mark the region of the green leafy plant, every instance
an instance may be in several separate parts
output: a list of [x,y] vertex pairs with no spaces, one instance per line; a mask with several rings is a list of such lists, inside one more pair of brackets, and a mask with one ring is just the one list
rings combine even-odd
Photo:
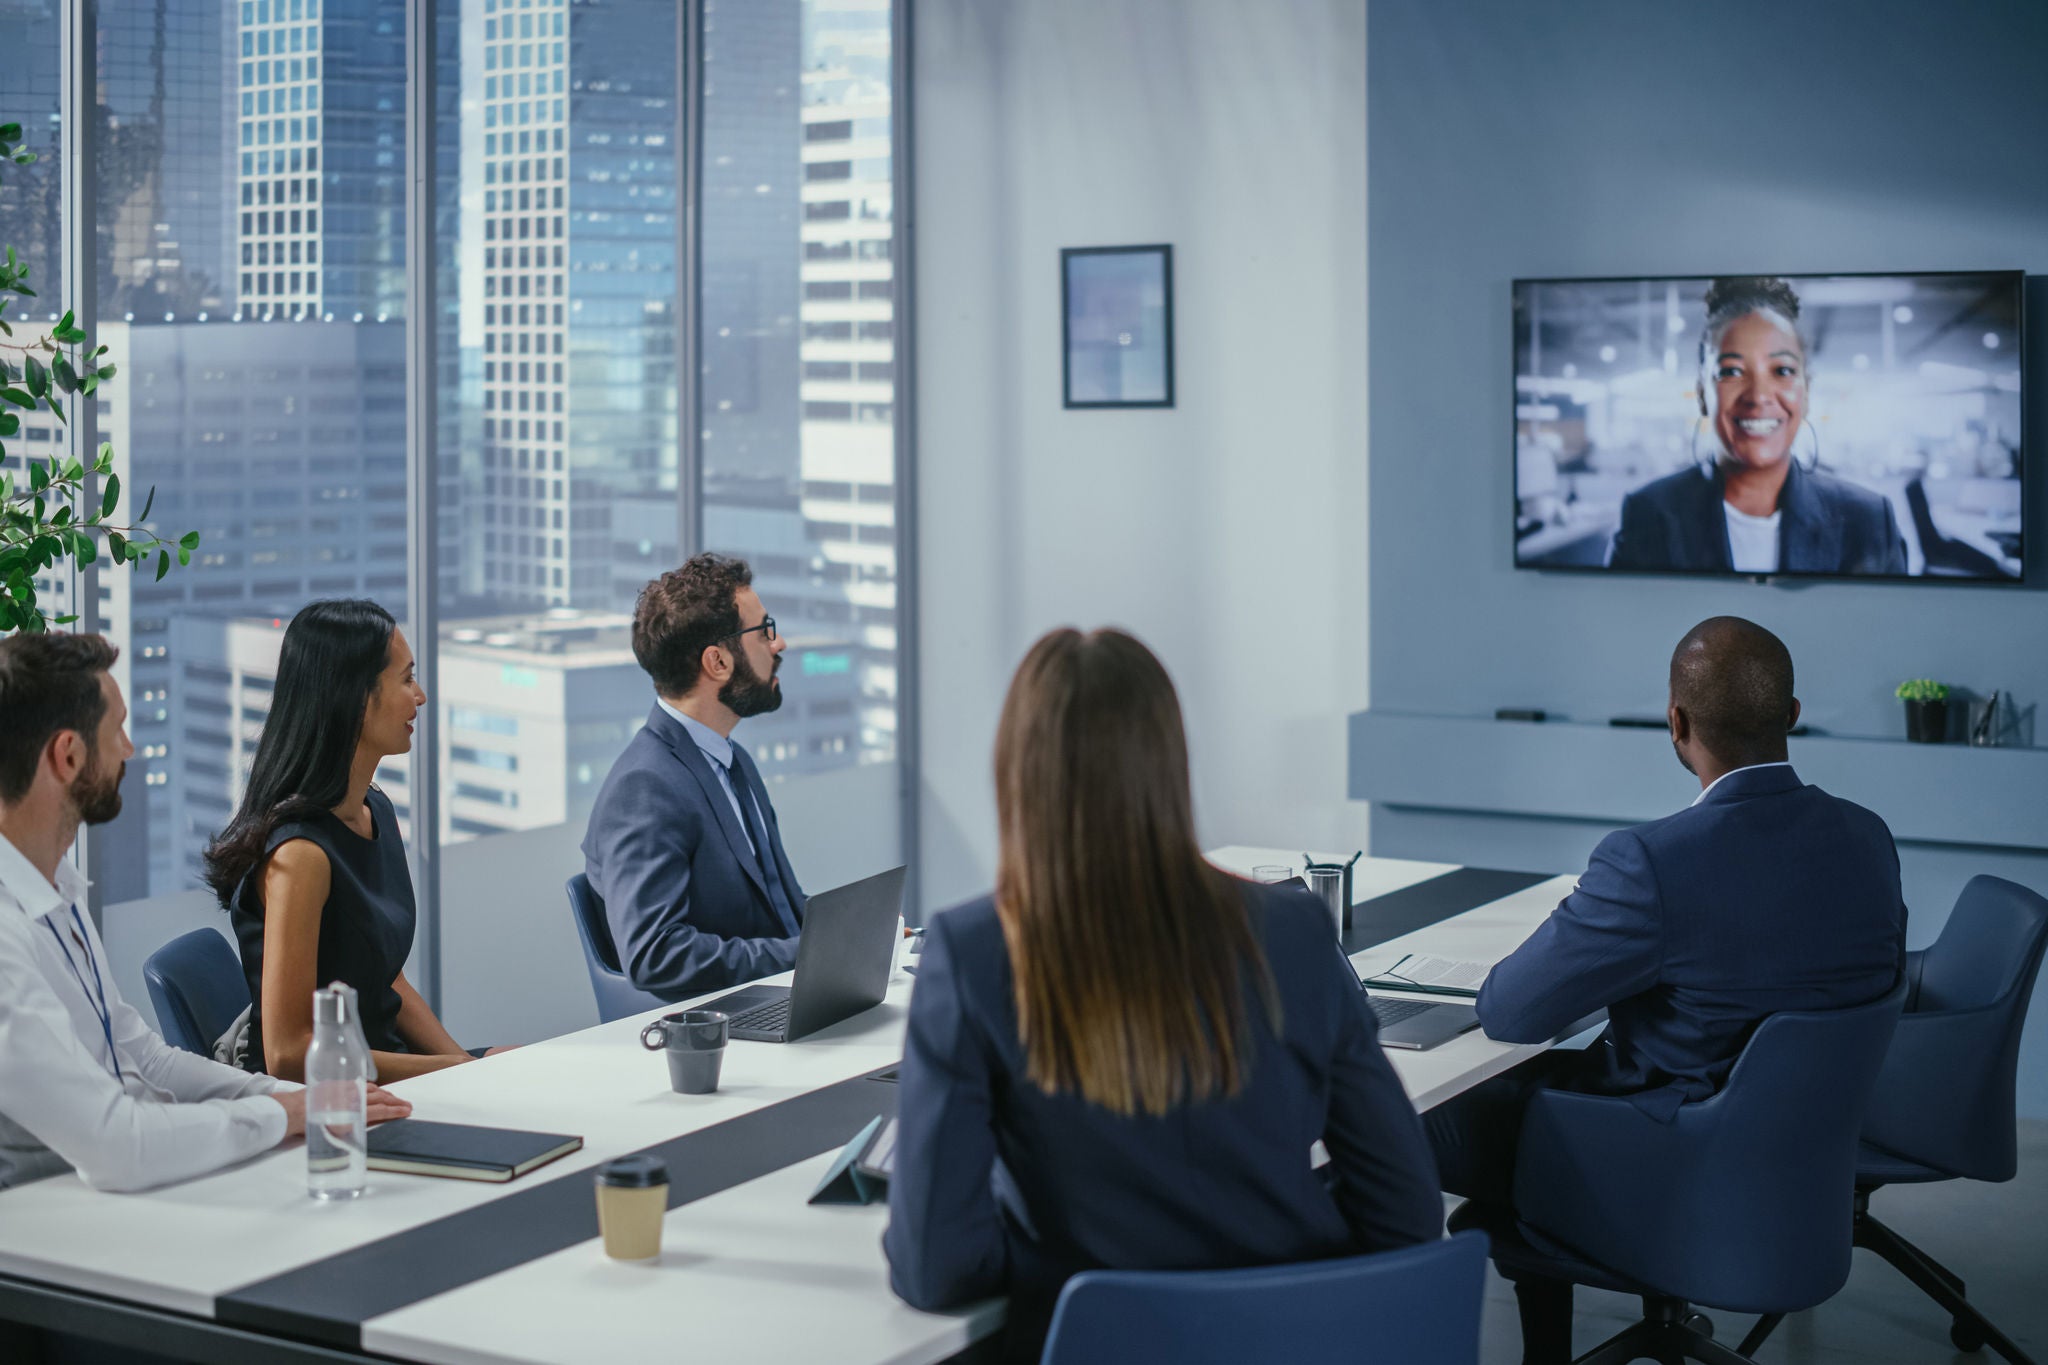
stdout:
[[1896,695],[1899,699],[1910,702],[1945,701],[1950,693],[1947,685],[1930,679],[1916,679],[1903,682],[1897,686]]
[[[7,439],[19,436],[23,415],[47,410],[57,423],[69,425],[64,399],[86,400],[118,373],[105,345],[95,346],[68,308],[45,333],[20,341],[5,312],[17,299],[33,299],[28,266],[8,244],[0,268],[0,633],[40,631],[78,619],[74,616],[49,617],[39,603],[35,579],[66,560],[89,566],[99,559],[102,542],[112,563],[140,567],[154,555],[156,579],[166,576],[173,561],[186,566],[200,541],[196,531],[168,541],[146,528],[155,494],[151,488],[133,525],[114,522],[122,494],[111,443],[102,443],[90,465],[78,458],[25,459],[24,478],[7,468]],[[0,166],[27,167],[38,158],[22,144],[19,123],[0,124]],[[91,478],[103,480],[96,496],[88,497]]]

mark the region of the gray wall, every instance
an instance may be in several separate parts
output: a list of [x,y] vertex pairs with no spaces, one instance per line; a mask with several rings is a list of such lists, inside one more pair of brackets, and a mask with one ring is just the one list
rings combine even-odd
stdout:
[[[1055,625],[1124,625],[1150,643],[1176,677],[1188,721],[1198,815],[1207,841],[1362,847],[1364,807],[1344,800],[1344,715],[1365,703],[1365,0],[919,0],[914,74],[918,245],[919,483],[923,872],[928,907],[984,891],[992,880],[996,836],[989,763],[1000,705],[1015,663],[1036,636]],[[1178,408],[1168,411],[1063,411],[1060,391],[1059,248],[1153,242],[1174,245]]]
[[[1712,11],[1611,0],[1532,6],[1513,0],[1372,0],[1369,94],[1372,439],[1370,605],[1373,708],[1398,712],[1488,716],[1496,706],[1532,706],[1586,720],[1661,710],[1669,649],[1694,621],[1723,611],[1749,616],[1783,635],[1794,653],[1807,720],[1835,734],[1897,736],[1902,722],[1890,689],[1904,677],[1934,676],[1981,691],[2013,689],[2024,706],[2048,700],[2048,600],[2037,542],[2027,590],[1901,585],[1780,586],[1519,573],[1511,567],[1510,281],[1515,277],[2012,268],[2048,273],[2048,179],[2037,173],[2048,116],[2048,8],[2018,0],[1953,7],[1889,0],[1849,8],[1740,2]],[[1375,807],[1374,852],[1564,870],[1580,865],[1602,830],[1597,824]],[[1932,938],[1967,876],[1987,870],[2048,890],[2048,857],[1909,843],[1902,851],[1915,946]],[[2035,465],[2048,423],[2048,291],[2030,281],[2029,429]],[[2048,1113],[2048,1079],[2026,1077],[2048,1046],[2048,1007],[2037,1001],[2021,1082],[2029,1112]],[[2035,480],[2031,524],[2048,528],[2048,480]],[[1680,806],[1695,789],[1673,764],[1670,803]]]

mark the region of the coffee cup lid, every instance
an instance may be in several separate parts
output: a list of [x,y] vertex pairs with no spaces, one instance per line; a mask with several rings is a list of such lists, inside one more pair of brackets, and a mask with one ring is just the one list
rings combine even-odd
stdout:
[[597,1171],[597,1180],[600,1185],[623,1188],[644,1188],[668,1184],[668,1172],[665,1162],[659,1157],[648,1155],[633,1155],[612,1160],[601,1165]]

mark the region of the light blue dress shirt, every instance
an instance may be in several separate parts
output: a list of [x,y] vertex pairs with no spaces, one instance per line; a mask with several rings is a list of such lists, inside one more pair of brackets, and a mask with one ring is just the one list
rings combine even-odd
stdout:
[[[755,848],[748,823],[731,782],[730,769],[734,760],[733,747],[729,739],[671,705],[667,700],[657,696],[657,703],[662,710],[681,724],[708,761],[728,801],[751,851],[759,858],[759,851]],[[756,818],[764,816],[756,803]],[[760,818],[763,829],[768,825],[765,818]]]

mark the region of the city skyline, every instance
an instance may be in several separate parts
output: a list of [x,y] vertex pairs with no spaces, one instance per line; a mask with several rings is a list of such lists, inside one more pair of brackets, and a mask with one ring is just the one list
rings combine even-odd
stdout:
[[[127,846],[147,850],[115,898],[193,886],[198,853],[238,800],[262,707],[240,701],[262,633],[316,596],[371,595],[401,615],[405,594],[404,0],[142,0],[101,20],[100,328],[123,372],[95,401],[125,487],[159,489],[151,524],[202,532],[194,564],[161,581],[103,573],[99,595],[134,711]],[[450,840],[577,819],[651,699],[619,637],[637,589],[680,557],[674,5],[665,0],[442,0],[439,220],[439,533],[442,831]],[[896,758],[893,288],[887,0],[706,0],[700,303],[702,544],[752,560],[759,589],[791,637],[795,687],[783,712],[750,723],[750,745],[770,781]],[[457,714],[480,715],[529,668],[504,664],[505,637],[545,642],[547,687],[567,739],[511,779],[486,739],[457,739]],[[0,233],[54,237],[54,174],[0,188]],[[0,36],[26,76],[57,25],[45,6],[0,0]],[[29,429],[16,459],[53,454],[62,431]],[[0,111],[61,137],[51,108]]]

